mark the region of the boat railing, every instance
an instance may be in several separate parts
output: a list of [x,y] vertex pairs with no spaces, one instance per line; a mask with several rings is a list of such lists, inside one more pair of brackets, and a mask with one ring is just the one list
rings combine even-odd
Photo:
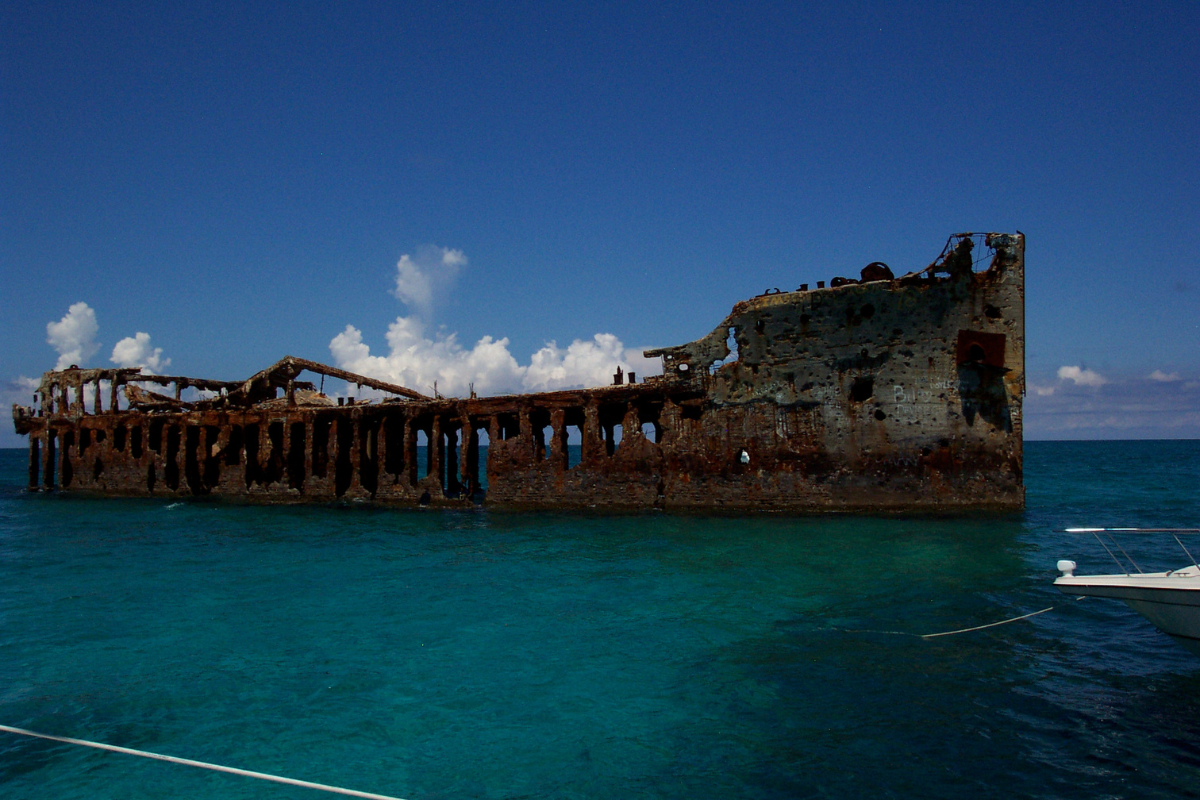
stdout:
[[[1200,528],[1141,528],[1129,527],[1089,528],[1068,528],[1061,532],[1093,535],[1118,566],[1119,570],[1128,576],[1132,575],[1134,570],[1141,575],[1146,573],[1120,544],[1114,534],[1170,534],[1186,555],[1193,566],[1200,570],[1200,564],[1180,539],[1180,535],[1200,534]],[[1119,551],[1124,558],[1124,563],[1113,551],[1114,549]]]

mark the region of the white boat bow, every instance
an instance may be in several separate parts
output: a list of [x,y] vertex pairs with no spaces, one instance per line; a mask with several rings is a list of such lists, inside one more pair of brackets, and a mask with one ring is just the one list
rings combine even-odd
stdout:
[[[1123,572],[1114,574],[1075,575],[1076,562],[1064,560],[1057,563],[1062,575],[1053,582],[1065,594],[1122,600],[1160,629],[1196,655],[1200,656],[1200,567],[1179,538],[1180,534],[1200,533],[1200,529],[1083,528],[1066,530],[1068,532],[1093,534]],[[1157,533],[1173,535],[1192,563],[1184,568],[1162,572],[1143,572],[1137,564],[1111,536],[1115,533]],[[1107,545],[1101,535],[1106,534],[1113,547]],[[1121,553],[1125,562],[1113,552],[1114,548]]]

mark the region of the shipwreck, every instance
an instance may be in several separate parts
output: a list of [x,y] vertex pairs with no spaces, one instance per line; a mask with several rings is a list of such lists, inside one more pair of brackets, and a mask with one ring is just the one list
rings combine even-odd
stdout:
[[[213,496],[278,503],[359,500],[398,505],[479,505],[513,508],[566,507],[823,511],[840,510],[1016,509],[1023,506],[1021,409],[1024,392],[1024,235],[963,233],[954,235],[929,267],[897,277],[883,263],[868,264],[856,279],[841,277],[788,291],[773,290],[737,304],[711,333],[690,343],[645,352],[662,358],[662,375],[638,379],[617,369],[610,386],[518,395],[462,398],[429,397],[407,388],[290,356],[240,382],[153,375],[134,369],[69,369],[45,373],[29,407],[13,405],[14,428],[29,439],[29,488],[126,496]],[[327,397],[305,373],[377,390],[376,400]]]

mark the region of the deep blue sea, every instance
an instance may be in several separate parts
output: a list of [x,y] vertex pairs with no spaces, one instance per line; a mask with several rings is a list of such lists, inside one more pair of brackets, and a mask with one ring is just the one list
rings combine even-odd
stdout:
[[[24,492],[25,451],[0,451],[0,723],[414,800],[441,798],[946,798],[955,797],[1170,798],[1200,795],[1200,662],[1119,602],[1069,599],[1051,587],[1058,558],[1074,558],[1083,572],[1112,570],[1108,557],[1090,537],[1053,532],[1069,525],[1200,526],[1200,441],[1027,443],[1025,513],[950,517],[601,515],[375,509],[366,506],[246,507],[213,502],[95,499]],[[0,732],[0,798],[320,798],[334,795]],[[1187,561],[1170,540],[1137,546],[1143,561],[1161,570]],[[1051,606],[1051,612],[999,627],[929,640],[918,635],[985,624]]]

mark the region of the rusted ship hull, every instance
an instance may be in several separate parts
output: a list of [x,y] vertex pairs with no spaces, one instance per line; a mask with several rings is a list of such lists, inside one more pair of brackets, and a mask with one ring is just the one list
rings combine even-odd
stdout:
[[[326,502],[348,498],[403,505],[480,502],[497,507],[701,508],[811,510],[1013,509],[1023,507],[1021,409],[1024,387],[1024,238],[1019,234],[958,234],[929,268],[896,279],[880,264],[865,268],[861,281],[834,279],[832,287],[769,293],[740,303],[710,335],[686,345],[646,352],[663,358],[664,373],[640,383],[526,395],[460,399],[424,397],[411,390],[290,357],[240,383],[141,375],[132,370],[67,370],[45,374],[33,408],[13,408],[16,431],[30,436],[29,487],[132,496],[215,496],[272,502]],[[305,371],[338,377],[393,395],[380,403],[335,405],[297,377]],[[148,383],[174,384],[174,397],[140,389]],[[975,270],[977,244],[990,249],[985,270]],[[188,387],[212,396],[190,403],[178,399]],[[479,491],[481,468],[486,473],[487,493]],[[577,456],[567,442],[580,441]]]

